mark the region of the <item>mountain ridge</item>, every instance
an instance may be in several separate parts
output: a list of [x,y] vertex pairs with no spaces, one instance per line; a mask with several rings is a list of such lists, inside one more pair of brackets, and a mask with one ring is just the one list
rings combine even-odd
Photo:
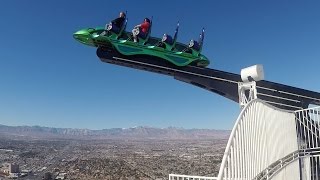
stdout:
[[65,139],[227,139],[231,131],[229,130],[202,129],[188,129],[172,127],[164,128],[159,128],[144,126],[140,126],[129,128],[114,128],[98,130],[83,129],[71,128],[56,128],[52,127],[32,126],[9,126],[0,124],[0,134],[7,136],[42,139],[50,139],[54,138]]

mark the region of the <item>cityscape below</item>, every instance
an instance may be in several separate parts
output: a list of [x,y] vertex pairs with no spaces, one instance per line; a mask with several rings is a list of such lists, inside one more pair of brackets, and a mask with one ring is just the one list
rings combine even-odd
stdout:
[[131,128],[119,128],[99,130],[54,128],[35,126],[16,126],[18,127],[0,125],[0,179],[28,179],[32,180],[43,179],[104,179],[108,180],[121,179],[168,179],[168,174],[174,173],[183,174],[189,174],[203,176],[217,176],[224,151],[230,131],[226,130],[192,129],[185,129],[172,127],[168,128],[137,127]]

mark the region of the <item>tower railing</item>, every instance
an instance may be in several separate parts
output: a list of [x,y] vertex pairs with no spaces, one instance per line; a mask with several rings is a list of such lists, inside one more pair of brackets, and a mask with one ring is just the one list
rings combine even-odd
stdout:
[[[253,179],[257,176],[264,170],[278,160],[285,157],[289,154],[298,150],[297,136],[294,112],[287,111],[276,108],[256,98],[246,105],[240,114],[231,133],[223,158],[218,177],[218,180],[230,179],[231,180],[249,180]],[[293,161],[291,165],[286,167],[286,171],[280,171],[274,178],[280,179],[285,176],[288,179],[300,176],[299,175],[299,165],[298,161]]]
[[320,123],[320,107],[315,107],[307,109],[295,111],[296,117],[296,124],[298,140],[299,148],[300,150],[305,152],[306,155],[300,159],[300,171],[302,180],[320,180],[320,129],[319,131]]
[[319,143],[320,137],[320,133],[319,129],[320,125],[320,107],[316,107],[312,108],[295,111],[296,117],[298,136],[299,143],[300,149],[302,149],[316,148],[320,147],[320,141]]

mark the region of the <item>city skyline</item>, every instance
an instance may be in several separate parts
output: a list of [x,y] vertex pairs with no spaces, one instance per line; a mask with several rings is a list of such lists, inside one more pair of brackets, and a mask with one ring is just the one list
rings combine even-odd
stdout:
[[103,63],[96,57],[95,49],[81,45],[72,38],[72,34],[81,28],[101,26],[118,16],[119,11],[126,11],[129,19],[127,28],[128,32],[145,17],[153,17],[152,36],[161,37],[163,33],[173,34],[177,21],[180,21],[179,42],[187,43],[191,38],[197,38],[202,28],[206,29],[203,52],[211,61],[210,68],[239,74],[241,69],[256,64],[264,64],[266,80],[319,92],[320,86],[317,82],[317,71],[320,64],[319,57],[320,26],[318,23],[320,2],[307,3],[299,2],[259,2],[251,1],[241,2],[203,1],[167,1],[150,3],[143,1],[137,4],[131,1],[115,2],[96,1],[94,9],[86,3],[57,1],[53,2],[31,1],[32,2],[7,1],[0,8],[1,29],[4,35],[0,44],[0,100],[0,124],[19,126],[27,125],[31,126],[35,125],[62,128],[101,129],[146,126],[163,128],[172,126],[187,128],[231,129],[240,111],[238,104],[205,90],[175,80],[171,77]]

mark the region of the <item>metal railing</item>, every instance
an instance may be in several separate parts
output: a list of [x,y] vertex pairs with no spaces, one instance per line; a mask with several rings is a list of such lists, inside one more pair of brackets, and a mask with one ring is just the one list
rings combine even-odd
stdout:
[[302,149],[315,148],[320,147],[320,133],[319,129],[320,125],[320,107],[314,107],[316,108],[311,108],[303,110],[295,111],[296,115],[297,128],[299,144],[301,150]]
[[[258,99],[255,99],[245,106],[245,107],[240,114],[232,131],[224,154],[218,177],[218,180],[230,179],[231,180],[249,180],[253,179],[267,168],[273,163],[289,154],[298,150],[297,135],[296,131],[295,116],[294,112],[282,110],[274,107]],[[278,176],[289,176],[287,178],[299,176],[299,164],[296,160],[293,165],[286,167],[288,171],[283,172]]]
[[320,129],[319,131],[320,123],[320,107],[315,107],[307,109],[295,111],[296,117],[296,124],[298,140],[299,148],[304,151],[307,155],[300,160],[301,168],[300,167],[301,175],[301,179],[306,180],[320,180]]

